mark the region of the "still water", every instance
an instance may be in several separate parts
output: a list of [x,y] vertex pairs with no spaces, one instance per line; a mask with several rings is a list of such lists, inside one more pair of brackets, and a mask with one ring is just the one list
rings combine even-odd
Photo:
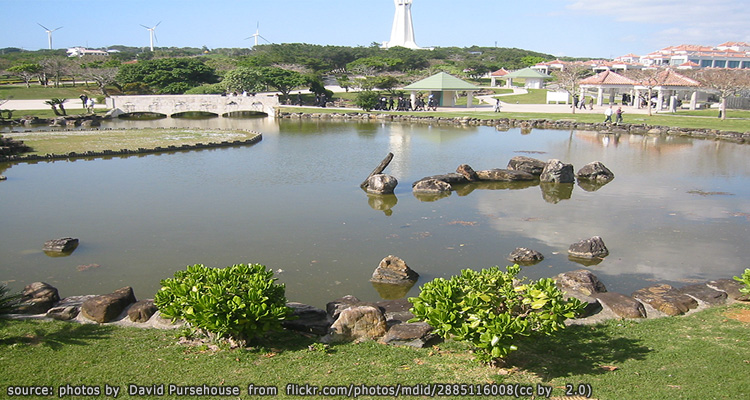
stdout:
[[[489,127],[461,127],[414,124],[272,120],[231,120],[222,118],[196,121],[117,122],[111,127],[166,126],[241,128],[263,132],[263,141],[254,146],[121,158],[0,165],[8,180],[0,183],[0,279],[16,290],[33,281],[45,281],[59,288],[61,296],[108,293],[123,286],[132,285],[138,298],[152,298],[161,280],[192,263],[220,267],[243,262],[263,263],[275,271],[287,288],[287,298],[321,307],[328,301],[350,293],[365,300],[380,300],[381,294],[367,281],[380,260],[391,253],[402,258],[422,277],[407,295],[416,295],[419,285],[436,277],[449,277],[462,269],[507,265],[506,257],[516,247],[529,247],[545,254],[544,262],[523,268],[522,274],[532,278],[550,277],[572,269],[591,268],[610,290],[625,293],[659,282],[680,285],[736,275],[748,267],[750,212],[750,146],[677,137],[616,136],[580,131],[538,130],[526,134],[516,129],[505,132]],[[427,202],[412,195],[411,183],[425,176],[453,171],[464,162],[476,169],[505,168],[510,157],[524,155],[546,160],[554,157],[574,165],[575,170],[592,161],[601,161],[615,173],[615,180],[593,192],[572,184],[550,191],[536,185],[468,186],[442,199]],[[396,156],[386,171],[400,180],[394,197],[369,197],[358,186],[389,151]],[[602,237],[611,254],[597,265],[583,266],[567,258],[567,247],[572,243],[597,235]],[[45,240],[69,236],[80,238],[80,245],[70,256],[50,258],[40,250]]]

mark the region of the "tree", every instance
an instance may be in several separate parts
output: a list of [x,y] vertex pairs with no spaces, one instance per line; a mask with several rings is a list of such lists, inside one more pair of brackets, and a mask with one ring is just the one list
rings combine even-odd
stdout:
[[42,71],[41,65],[34,63],[25,63],[13,66],[6,70],[13,75],[21,77],[24,81],[28,89],[30,86],[30,81]]
[[[45,102],[45,104],[50,105],[55,115],[59,116],[63,116],[67,115],[66,110],[65,110],[63,105],[67,100],[68,99],[53,98]],[[59,106],[59,110],[58,112],[58,108]]]
[[68,69],[69,63],[67,57],[50,57],[42,60],[40,64],[42,68],[42,71],[45,75],[54,77],[54,87],[59,87],[61,77],[65,74]]
[[263,91],[264,87],[263,79],[259,69],[247,67],[239,67],[226,73],[222,81],[224,86],[227,91],[237,91],[241,92],[245,91],[250,92],[258,92]]
[[[572,97],[576,96],[579,90],[579,82],[584,78],[591,75],[592,71],[586,66],[582,65],[571,64],[569,65],[565,65],[563,69],[558,71],[555,71],[551,74],[556,77],[558,85]],[[574,106],[571,108],[574,115],[577,107]]]
[[367,112],[375,108],[378,103],[380,96],[378,93],[370,90],[364,90],[357,93],[353,103]]
[[296,88],[304,85],[308,83],[308,79],[303,75],[295,71],[291,71],[276,67],[264,67],[260,69],[260,73],[263,78],[263,82],[281,92],[285,100],[288,100],[289,93]]
[[214,83],[218,81],[215,71],[196,58],[166,58],[143,61],[133,64],[123,64],[120,68],[116,78],[120,84],[139,83],[144,83],[157,93],[165,94],[172,93],[181,93],[185,90],[206,83]]
[[337,84],[341,87],[344,88],[347,93],[352,85],[352,83],[348,75],[340,75],[336,77]]
[[392,95],[397,95],[394,92],[394,88],[398,87],[401,83],[398,78],[388,75],[382,75],[373,78],[374,85],[374,89],[375,88],[387,91]]
[[696,71],[691,75],[704,86],[717,91],[721,101],[720,106],[720,117],[723,121],[726,117],[726,102],[727,98],[738,95],[745,90],[750,89],[750,74],[747,70],[739,69],[710,68]]

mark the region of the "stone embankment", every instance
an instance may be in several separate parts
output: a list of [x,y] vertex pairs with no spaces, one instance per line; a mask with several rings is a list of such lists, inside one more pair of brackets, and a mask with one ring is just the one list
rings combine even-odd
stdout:
[[[601,322],[608,319],[640,319],[682,315],[709,307],[741,301],[749,301],[750,297],[741,293],[742,284],[732,279],[722,279],[676,288],[662,283],[638,290],[630,295],[608,292],[604,284],[589,270],[581,269],[561,274],[554,278],[558,287],[565,292],[567,297],[575,297],[587,305],[582,315],[575,319],[568,320],[567,324],[588,324]],[[309,305],[293,302],[287,303],[295,317],[283,323],[284,328],[318,336],[323,343],[375,340],[386,344],[419,347],[429,346],[438,339],[429,325],[424,322],[407,322],[415,316],[410,312],[411,304],[405,296],[406,290],[399,299],[366,302],[350,295],[328,302],[325,310]],[[56,319],[85,323],[106,323],[119,325],[168,329],[183,326],[162,317],[151,299],[137,301],[131,287],[124,287],[108,294],[60,298],[57,289],[43,282],[34,282],[26,287],[22,293],[23,307],[12,318]],[[389,256],[381,261],[370,281],[409,288],[415,283],[418,276],[399,257]]]
[[277,114],[277,118],[296,119],[370,121],[368,120],[433,124],[485,126],[495,126],[499,131],[513,128],[530,129],[548,129],[597,131],[602,133],[625,134],[683,136],[696,138],[722,140],[738,143],[750,142],[750,132],[739,132],[710,129],[685,128],[640,124],[623,124],[619,125],[608,123],[591,123],[577,122],[563,119],[559,120],[537,119],[524,120],[509,118],[499,118],[483,119],[472,117],[444,117],[350,112],[352,113],[294,113],[282,112]]

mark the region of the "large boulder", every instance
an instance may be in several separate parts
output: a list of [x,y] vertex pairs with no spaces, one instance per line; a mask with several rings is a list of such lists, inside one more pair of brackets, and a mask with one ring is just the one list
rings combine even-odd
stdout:
[[452,191],[452,186],[448,183],[444,181],[435,179],[425,179],[417,182],[413,187],[413,193],[431,194],[435,194],[446,193]]
[[580,241],[570,245],[568,252],[571,257],[587,259],[596,258],[602,258],[608,256],[609,252],[601,237],[595,235],[594,237]]
[[414,271],[400,258],[392,255],[389,255],[381,260],[378,266],[373,273],[370,279],[371,282],[402,285],[411,285],[418,279],[419,275]]
[[539,176],[543,171],[546,164],[545,162],[540,160],[529,157],[523,156],[515,156],[508,161],[507,169],[511,170],[522,171],[531,174],[535,176]]
[[447,183],[451,185],[456,184],[464,184],[470,181],[463,175],[459,173],[447,173],[449,174],[436,175],[425,177],[415,182],[412,186],[415,187],[419,183],[423,181],[432,180],[436,180],[441,181]]
[[79,239],[75,238],[65,237],[67,238],[62,238],[50,240],[46,241],[43,246],[43,250],[46,254],[54,256],[57,255],[67,255],[73,252],[77,247],[79,243]]
[[733,279],[719,279],[707,282],[707,285],[712,288],[727,293],[728,298],[735,300],[744,301],[750,301],[750,295],[746,295],[739,291],[745,285]]
[[690,296],[681,293],[669,285],[665,284],[661,284],[637,290],[631,296],[637,300],[652,307],[654,309],[670,316],[674,316],[683,314],[694,308],[698,307],[698,302]]
[[127,312],[129,319],[133,322],[145,323],[155,314],[158,309],[154,303],[153,299],[149,299],[136,302],[129,307]]
[[295,302],[290,302],[286,305],[292,309],[292,318],[288,318],[281,323],[284,328],[300,332],[310,333],[317,335],[325,335],[331,325],[327,315],[326,311],[309,305]]
[[535,180],[536,176],[526,172],[506,169],[491,169],[489,170],[482,170],[476,172],[478,178],[482,181],[504,182],[527,181]]
[[336,320],[330,327],[327,335],[320,339],[322,343],[337,343],[354,341],[358,342],[368,340],[373,340],[382,337],[386,332],[387,327],[385,318],[383,312],[376,306],[355,306],[341,311]]
[[433,328],[425,322],[418,322],[414,323],[403,323],[392,326],[380,340],[381,343],[392,345],[413,347],[418,348],[423,348],[430,345],[439,338],[433,331]]
[[25,286],[21,294],[20,303],[18,307],[15,311],[21,314],[39,314],[46,313],[56,303],[60,300],[58,290],[54,287],[44,282],[34,282],[26,286]]
[[369,177],[367,181],[366,192],[373,194],[392,194],[394,190],[398,184],[398,180],[394,177],[390,175],[384,174],[377,174]]
[[592,181],[600,184],[602,183],[606,183],[614,179],[614,175],[605,165],[598,161],[597,161],[584,165],[576,174],[577,178],[580,180]]
[[81,307],[81,314],[85,317],[99,323],[104,323],[112,321],[122,313],[128,306],[136,301],[132,288],[128,286],[117,290],[110,294],[101,295],[85,300]]
[[476,181],[479,179],[477,175],[477,174],[472,167],[466,164],[462,164],[457,167],[456,173],[463,175],[466,179],[467,181],[472,182]]
[[684,294],[689,296],[709,305],[718,305],[725,304],[728,296],[726,292],[716,290],[704,284],[696,284],[683,287],[677,290],[678,293]]
[[639,318],[646,318],[647,314],[643,304],[633,298],[619,293],[611,292],[606,292],[604,293],[596,293],[592,295],[598,300],[602,307],[610,311],[619,317],[632,319]]
[[547,162],[539,178],[543,182],[566,183],[574,183],[575,179],[573,167],[571,164],[566,164],[559,160],[555,159],[549,159]]
[[544,258],[543,254],[537,251],[531,249],[519,247],[515,249],[511,252],[507,258],[509,261],[523,265],[532,265],[541,262]]
[[608,292],[605,286],[591,271],[584,269],[578,269],[580,270],[571,271],[559,274],[555,279],[557,287],[563,291],[575,291],[590,296],[595,295],[593,294]]
[[394,324],[405,323],[416,316],[411,312],[412,303],[405,298],[379,301],[373,305],[378,306],[384,313],[387,322],[389,326]]
[[359,305],[363,303],[360,299],[352,295],[347,295],[340,298],[327,303],[326,306],[326,312],[328,317],[330,321],[335,321],[343,310]]

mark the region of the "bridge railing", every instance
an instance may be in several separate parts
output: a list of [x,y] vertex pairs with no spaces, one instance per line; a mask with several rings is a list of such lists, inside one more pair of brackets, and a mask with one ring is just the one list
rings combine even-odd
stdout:
[[277,94],[262,93],[253,95],[185,95],[118,95],[107,97],[107,106],[112,109],[118,109],[125,113],[147,112],[163,114],[169,116],[184,112],[204,112],[213,113],[221,116],[230,112],[249,111],[264,112],[270,116],[274,115],[275,108],[279,106],[279,99]]

